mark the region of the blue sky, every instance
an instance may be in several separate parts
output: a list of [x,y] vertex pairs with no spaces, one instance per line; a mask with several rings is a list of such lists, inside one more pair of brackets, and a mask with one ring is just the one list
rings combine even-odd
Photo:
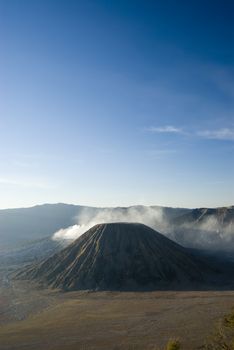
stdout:
[[165,1],[121,0],[117,1],[7,0],[0,0],[0,43],[1,47],[0,66],[0,89],[1,93],[0,110],[0,208],[26,206],[47,202],[65,202],[98,206],[121,206],[137,204],[191,207],[234,205],[234,75],[233,20],[234,6],[232,1]]

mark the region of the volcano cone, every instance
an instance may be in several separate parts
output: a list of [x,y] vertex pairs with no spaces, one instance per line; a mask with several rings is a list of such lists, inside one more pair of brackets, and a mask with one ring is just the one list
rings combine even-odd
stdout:
[[134,223],[110,223],[106,224],[98,224],[90,229],[70,245],[55,255],[39,264],[29,267],[25,273],[28,278],[38,279],[51,287],[66,290],[131,290],[160,288],[164,286],[181,285],[193,282],[202,282],[204,277],[203,273],[205,269],[201,261],[194,256],[185,248],[179,245],[152,229],[142,224]]

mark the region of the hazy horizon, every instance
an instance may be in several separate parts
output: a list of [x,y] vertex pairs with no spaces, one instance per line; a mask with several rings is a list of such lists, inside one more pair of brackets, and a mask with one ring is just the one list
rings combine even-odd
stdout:
[[46,205],[70,205],[83,207],[98,208],[110,208],[108,209],[115,208],[124,208],[139,207],[143,206],[148,207],[162,207],[166,208],[183,209],[203,209],[201,208],[210,209],[215,209],[225,207],[233,207],[234,203],[229,204],[225,205],[221,205],[210,207],[199,206],[193,207],[187,207],[168,205],[161,205],[156,203],[152,204],[144,204],[138,203],[127,205],[119,205],[117,204],[113,206],[107,206],[109,205],[103,206],[93,205],[89,204],[79,203],[73,203],[67,202],[69,203],[61,202],[51,202],[49,203],[44,202],[40,203],[36,203],[28,206],[17,207],[11,206],[13,207],[0,207],[0,210],[15,209],[25,209]]

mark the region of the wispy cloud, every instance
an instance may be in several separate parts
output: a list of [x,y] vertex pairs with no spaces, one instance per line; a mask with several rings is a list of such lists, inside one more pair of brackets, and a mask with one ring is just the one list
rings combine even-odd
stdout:
[[225,140],[229,140],[234,141],[234,129],[226,128],[220,128],[222,129],[212,130],[203,130],[198,132],[197,135],[204,138],[208,139]]
[[182,128],[174,127],[176,126],[166,125],[168,126],[154,127],[154,126],[147,128],[147,132],[148,131],[155,133],[170,133],[179,134],[183,134],[184,132]]
[[163,126],[157,127],[153,126],[145,129],[146,130],[153,133],[165,133],[173,134],[184,135],[192,137],[201,137],[205,139],[225,140],[234,141],[234,128],[224,127],[226,128],[212,129],[201,130],[197,131],[193,130],[188,130],[181,128],[169,125],[165,126]]

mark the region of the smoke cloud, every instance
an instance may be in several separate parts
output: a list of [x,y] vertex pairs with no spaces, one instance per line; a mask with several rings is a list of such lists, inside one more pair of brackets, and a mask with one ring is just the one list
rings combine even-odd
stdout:
[[94,225],[102,223],[121,222],[139,222],[151,227],[169,238],[186,247],[203,249],[222,250],[234,251],[234,220],[224,223],[217,215],[209,215],[205,216],[200,220],[189,221],[186,218],[178,223],[177,218],[189,211],[182,209],[174,209],[159,207],[153,207],[135,206],[127,208],[105,208],[101,209],[87,208],[80,211],[76,218],[76,224],[67,228],[60,230],[53,234],[52,240],[75,240]]
[[201,222],[184,223],[178,227],[177,226],[171,227],[171,232],[173,232],[174,239],[185,246],[194,248],[218,250],[234,251],[234,220],[227,223],[224,223],[218,219],[216,215],[210,215],[202,220]]
[[56,240],[67,239],[72,240],[76,239],[89,229],[95,225],[100,223],[123,222],[136,222],[143,223],[159,231],[164,232],[166,227],[165,224],[167,221],[164,212],[163,208],[157,207],[150,207],[136,206],[138,207],[120,208],[111,208],[97,209],[95,213],[93,213],[93,210],[88,208],[81,211],[76,218],[77,224],[69,227],[65,229],[61,229],[53,235],[53,239]]

